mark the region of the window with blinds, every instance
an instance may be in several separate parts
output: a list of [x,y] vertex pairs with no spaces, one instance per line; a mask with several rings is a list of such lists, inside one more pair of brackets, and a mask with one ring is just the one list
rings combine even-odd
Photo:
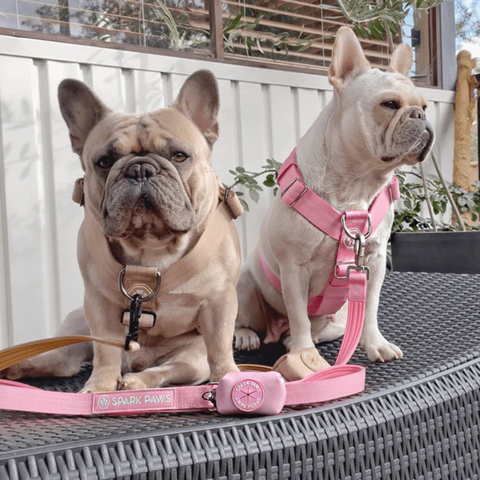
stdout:
[[[227,61],[310,71],[325,71],[329,67],[336,31],[347,23],[339,10],[336,0],[109,0],[0,0],[0,28],[72,37],[82,40],[106,42],[138,48],[150,47],[184,53],[211,56]],[[412,74],[419,84],[436,85],[436,56],[431,39],[435,37],[435,10],[419,15],[409,12],[404,27],[387,38],[383,32],[372,38],[361,38],[362,46],[368,59],[374,67],[385,69],[388,65],[391,51],[390,46],[404,41],[411,44],[415,53],[415,66]]]
[[209,53],[209,43],[208,12],[205,8],[204,0],[75,0],[0,0],[0,27],[38,32],[106,42],[187,52]]

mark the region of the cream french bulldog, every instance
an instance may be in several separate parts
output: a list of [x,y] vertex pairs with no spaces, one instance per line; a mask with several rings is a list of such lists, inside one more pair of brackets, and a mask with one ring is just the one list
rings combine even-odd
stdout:
[[[145,114],[121,114],[111,112],[86,85],[76,80],[64,80],[59,87],[60,109],[69,129],[73,149],[80,157],[85,174],[85,206],[99,222],[117,262],[123,264],[159,267],[161,271],[178,261],[195,245],[215,211],[218,201],[218,181],[210,165],[211,151],[218,135],[219,96],[217,82],[211,72],[203,70],[195,73],[187,79],[172,107]],[[97,343],[72,346],[42,355],[6,370],[3,375],[11,379],[27,376],[71,376],[77,373],[84,362],[93,362],[93,371],[83,390],[89,392],[150,388],[174,384],[197,384],[208,380],[217,381],[227,372],[237,370],[233,359],[232,344],[237,307],[236,284],[240,269],[239,241],[235,227],[231,224],[219,248],[204,270],[170,293],[159,296],[155,302],[157,320],[154,327],[139,334],[140,352],[126,355],[118,348]],[[119,321],[124,305],[116,284],[104,284],[89,251],[84,222],[79,234],[78,257],[85,287],[84,306],[69,314],[59,329],[58,335],[82,334],[119,340],[124,339],[125,331]]]
[[[334,97],[299,143],[297,149],[297,161],[307,186],[340,212],[347,210],[367,210],[377,195],[391,180],[395,169],[403,165],[412,165],[425,160],[432,148],[434,133],[425,116],[427,102],[408,78],[413,62],[412,48],[405,44],[399,45],[393,54],[387,73],[371,68],[356,37],[348,26],[338,30],[328,77],[334,91]],[[334,266],[337,242],[319,230],[277,196],[272,204],[262,225],[258,246],[251,254],[242,271],[238,285],[239,309],[236,325],[236,349],[257,349],[261,343],[256,332],[270,331],[280,318],[289,318],[284,333],[284,343],[290,351],[295,352],[340,337],[345,332],[346,306],[339,311],[334,322],[327,316],[309,318],[306,298],[319,295],[324,289]],[[370,279],[368,283],[365,321],[360,343],[371,361],[387,361],[403,357],[400,348],[385,339],[378,328],[377,315],[379,296],[385,273],[387,244],[393,219],[393,206],[376,233],[367,240],[366,264],[370,269]],[[269,267],[281,279],[282,295],[273,288],[264,273],[259,260],[259,246]],[[282,332],[277,332],[276,341]]]

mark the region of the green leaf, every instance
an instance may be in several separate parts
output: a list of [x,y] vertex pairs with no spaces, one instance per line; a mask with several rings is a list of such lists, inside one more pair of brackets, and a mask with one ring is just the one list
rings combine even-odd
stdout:
[[253,188],[252,187],[249,191],[250,198],[256,203],[258,203],[260,197],[258,191]]
[[241,174],[245,173],[245,168],[244,168],[240,166],[239,166],[237,167],[236,168],[236,172],[240,173]]

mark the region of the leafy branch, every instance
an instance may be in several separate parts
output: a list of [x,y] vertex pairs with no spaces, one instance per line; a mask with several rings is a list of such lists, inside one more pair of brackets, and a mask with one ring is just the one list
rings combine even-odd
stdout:
[[289,33],[285,31],[276,34],[265,30],[259,31],[264,15],[256,16],[253,22],[243,20],[244,14],[240,13],[233,18],[229,18],[226,22],[223,31],[224,46],[225,50],[233,53],[236,47],[235,43],[240,43],[245,45],[248,52],[252,52],[256,48],[261,54],[265,54],[264,49],[269,48],[274,53],[283,50],[288,56],[289,47],[296,48],[298,52],[305,51],[313,45],[312,34],[302,38],[303,31],[300,32],[296,38],[291,38]]
[[236,193],[245,210],[249,212],[249,206],[243,198],[244,192],[237,189],[235,187],[243,186],[248,192],[251,200],[258,204],[260,196],[259,192],[264,191],[263,187],[259,185],[258,178],[262,176],[266,178],[262,182],[265,187],[273,188],[273,193],[275,196],[279,188],[276,184],[278,173],[282,163],[278,162],[273,159],[266,159],[267,164],[261,167],[263,169],[259,172],[246,171],[243,167],[239,166],[234,170],[228,170],[234,177],[234,183],[229,186],[225,186]]
[[331,19],[336,19],[344,17],[348,22],[352,24],[357,34],[363,38],[369,38],[373,36],[379,40],[383,40],[391,34],[395,36],[401,28],[411,8],[418,11],[431,9],[441,4],[445,0],[408,0],[404,1],[390,0],[370,0],[366,1],[356,0],[337,0],[338,7],[343,17],[328,17]]

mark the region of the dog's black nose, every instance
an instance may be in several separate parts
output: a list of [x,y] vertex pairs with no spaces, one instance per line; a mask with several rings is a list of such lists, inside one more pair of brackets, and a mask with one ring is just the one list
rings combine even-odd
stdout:
[[425,120],[426,119],[425,114],[425,112],[419,107],[414,107],[410,113],[410,118],[415,119]]
[[125,174],[127,178],[135,179],[138,182],[144,182],[151,177],[156,175],[157,171],[155,167],[151,164],[147,162],[142,162],[140,163],[136,163],[131,165],[127,170]]

